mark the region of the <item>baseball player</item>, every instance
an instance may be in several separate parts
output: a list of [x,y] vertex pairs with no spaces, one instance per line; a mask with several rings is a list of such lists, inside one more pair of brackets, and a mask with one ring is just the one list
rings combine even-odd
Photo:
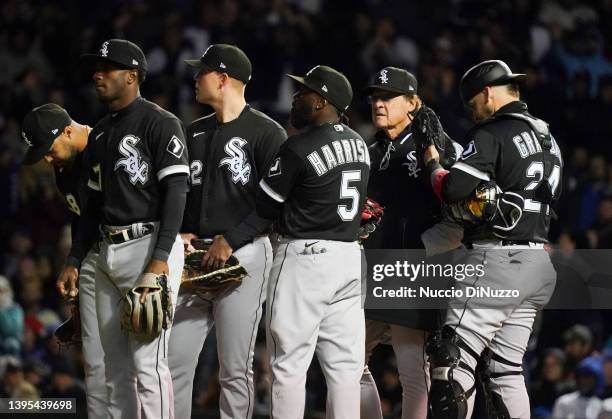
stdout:
[[[378,130],[369,149],[372,166],[367,195],[385,207],[385,215],[375,232],[364,241],[364,247],[378,249],[421,249],[425,246],[420,235],[440,220],[440,203],[432,191],[419,154],[412,137],[412,122],[422,103],[417,93],[418,87],[416,78],[406,70],[394,67],[386,67],[375,73],[372,84],[366,89],[373,123]],[[366,310],[366,363],[375,347],[389,336],[396,356],[400,380],[402,385],[402,419],[423,418],[427,417],[428,367],[423,349],[427,334],[437,328],[438,312],[433,310]],[[376,385],[367,365],[362,378],[361,417],[382,419],[381,405]],[[456,237],[454,247],[461,245],[461,229],[449,225],[446,229]],[[448,140],[451,147],[447,152],[452,162],[460,152],[460,146]]]
[[468,299],[457,297],[450,303],[444,328],[429,344],[428,351],[432,365],[430,400],[433,418],[471,418],[474,401],[475,371],[491,380],[480,380],[488,406],[487,417],[530,418],[529,401],[521,368],[523,357],[536,314],[549,300],[554,288],[556,275],[544,245],[547,240],[551,214],[550,204],[559,196],[559,182],[563,165],[560,150],[544,122],[530,115],[526,104],[520,100],[518,83],[526,75],[513,73],[503,61],[489,60],[470,68],[464,75],[460,84],[461,97],[477,124],[467,135],[469,140],[458,162],[448,171],[439,166],[436,148],[428,147],[424,157],[434,191],[444,202],[453,204],[474,196],[474,190],[491,200],[500,213],[488,223],[466,224],[464,242],[468,250],[458,251],[459,262],[468,265],[485,264],[485,275],[480,278],[475,276],[456,283],[454,288],[464,290],[470,286],[519,290],[519,297],[487,300],[487,306],[494,309],[475,308]]
[[276,252],[270,278],[266,311],[268,347],[272,377],[271,417],[285,419],[302,418],[304,414],[306,373],[315,352],[326,378],[328,391],[327,417],[353,419],[359,417],[360,378],[364,367],[364,314],[361,305],[361,257],[357,238],[369,174],[370,159],[366,144],[361,136],[340,121],[352,98],[352,88],[344,75],[329,67],[317,65],[303,77],[289,76],[302,86],[294,96],[291,112],[291,124],[301,132],[286,140],[260,185],[257,202],[257,213],[264,218],[277,220],[282,239]]
[[[56,185],[64,197],[71,214],[71,230],[74,243],[76,237],[81,211],[87,198],[86,183],[88,155],[87,150],[88,138],[91,128],[73,121],[66,111],[58,105],[50,103],[33,109],[24,117],[21,135],[28,148],[23,161],[24,166],[34,164],[43,159],[54,166]],[[73,257],[69,257],[57,281],[58,290],[66,298],[78,297],[80,313],[88,414],[89,418],[108,418],[107,391],[105,387],[104,364],[104,355],[98,331],[95,298],[95,266],[99,251],[99,246],[94,246],[88,251],[79,268]]]
[[[100,336],[105,353],[106,379],[110,386],[109,407],[112,418],[171,418],[174,408],[171,378],[167,363],[167,347],[169,328],[155,338],[144,339],[121,328],[120,318],[122,298],[151,274],[166,274],[172,301],[176,300],[184,258],[183,243],[178,234],[185,204],[189,171],[187,153],[182,125],[176,117],[140,96],[139,85],[145,78],[147,66],[144,54],[138,46],[126,40],[112,39],[103,43],[98,54],[86,54],[81,58],[85,66],[91,69],[98,99],[109,107],[109,113],[94,128],[90,134],[91,169],[88,181],[90,197],[83,211],[79,237],[80,248],[86,248],[100,229],[103,238],[96,270],[96,301]],[[140,289],[142,302],[152,287],[144,286]]]
[[233,252],[249,274],[240,285],[227,288],[214,295],[197,295],[183,288],[179,295],[169,350],[169,363],[175,391],[175,415],[181,418],[191,418],[193,382],[199,354],[206,338],[215,323],[219,358],[220,404],[221,418],[251,418],[254,407],[254,387],[252,366],[256,336],[265,298],[265,288],[272,263],[272,249],[268,234],[272,222],[255,215],[255,201],[257,186],[286,137],[284,129],[269,117],[248,105],[245,100],[245,88],[251,77],[251,63],[243,51],[232,45],[216,44],[210,46],[199,59],[185,61],[198,70],[194,77],[196,100],[213,108],[215,112],[190,124],[186,129],[191,173],[191,188],[188,194],[183,225],[181,230],[186,246],[190,246],[193,239],[212,239],[212,244],[203,258],[203,264],[211,270],[221,268]]

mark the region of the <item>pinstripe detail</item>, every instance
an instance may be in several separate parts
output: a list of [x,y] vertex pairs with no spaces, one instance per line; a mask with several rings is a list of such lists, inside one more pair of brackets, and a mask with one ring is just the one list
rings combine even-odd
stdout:
[[[269,302],[270,306],[270,319],[267,319],[271,325],[273,310],[273,305],[278,285],[278,280],[280,277],[286,259],[287,253],[289,247],[289,243],[287,243],[279,271],[276,281],[272,297],[272,301]],[[272,419],[273,403],[273,392],[274,374],[272,374],[271,381],[270,396],[271,394],[270,405],[270,416]],[[276,359],[277,353],[277,344],[272,333],[269,333],[274,345],[274,354]]]
[[[249,347],[249,352],[246,360],[245,371],[245,377],[247,384],[247,391],[248,389],[248,380],[249,360],[251,353],[251,348],[253,351],[253,359],[254,357],[254,348],[256,340],[257,331],[258,325],[261,319],[262,309],[263,304],[262,299],[266,282],[265,278],[266,268],[268,261],[268,257],[266,245],[265,241],[261,244],[263,245],[265,257],[264,267],[262,275],[263,277],[258,303],[258,307],[255,314],[255,318],[252,330],[251,337],[251,341]],[[249,419],[252,415],[250,414],[251,410],[251,394],[248,390],[248,401],[247,414],[246,419]],[[253,380],[253,390],[256,383]]]
[[159,391],[161,408],[160,411],[160,418],[164,418],[163,411],[163,401],[162,388],[161,377],[158,369],[159,365],[160,345],[163,335],[165,340],[165,330],[163,330],[163,331],[158,338],[157,354],[156,359],[156,373],[158,377]]

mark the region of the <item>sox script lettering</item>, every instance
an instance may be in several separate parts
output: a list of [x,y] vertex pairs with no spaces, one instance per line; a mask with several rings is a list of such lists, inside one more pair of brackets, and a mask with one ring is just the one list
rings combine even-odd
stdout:
[[125,158],[117,161],[114,170],[116,170],[121,167],[130,175],[129,179],[131,183],[135,185],[139,181],[143,186],[148,178],[148,164],[142,161],[139,151],[135,146],[140,140],[139,138],[133,135],[126,135],[120,142],[119,147],[119,151]]
[[245,140],[239,137],[232,137],[227,143],[224,148],[225,152],[230,156],[221,160],[219,166],[227,165],[228,169],[232,175],[232,181],[237,184],[239,180],[244,186],[248,183],[251,171],[251,165],[247,162],[246,155],[242,147],[247,143]]

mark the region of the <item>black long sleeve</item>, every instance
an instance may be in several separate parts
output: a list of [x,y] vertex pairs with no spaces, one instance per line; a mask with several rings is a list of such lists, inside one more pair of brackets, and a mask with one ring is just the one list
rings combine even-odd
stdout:
[[73,266],[79,268],[82,261],[99,236],[99,228],[101,217],[101,213],[103,202],[102,193],[95,191],[91,191],[88,199],[78,222],[77,232],[72,232],[73,241],[70,253],[67,259],[67,265]]
[[270,228],[272,221],[268,219],[260,217],[254,210],[237,226],[228,231],[224,236],[227,241],[234,251],[238,249],[253,240],[253,238],[266,232]]
[[163,201],[161,208],[160,221],[160,228],[152,258],[163,261],[167,261],[171,250],[182,223],[186,200],[186,194],[188,190],[188,177],[181,174],[168,176],[162,179],[160,185],[162,189]]

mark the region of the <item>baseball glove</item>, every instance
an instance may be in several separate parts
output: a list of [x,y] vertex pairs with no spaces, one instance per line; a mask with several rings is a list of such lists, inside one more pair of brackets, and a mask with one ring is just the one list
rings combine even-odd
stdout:
[[424,152],[429,146],[434,145],[440,155],[440,164],[445,168],[450,168],[457,159],[456,151],[452,143],[452,141],[444,131],[440,121],[438,117],[432,109],[424,104],[422,104],[412,122],[412,134],[418,155],[422,157]]
[[[173,312],[171,292],[168,286],[166,274],[144,273],[136,286],[127,293],[123,307],[122,324],[124,328],[132,333],[145,339],[152,339],[156,337],[161,333],[162,329],[167,329],[172,322]],[[142,293],[142,288],[149,288],[144,304],[139,301]]]
[[55,331],[54,334],[58,341],[60,347],[68,347],[81,344],[82,340],[81,333],[81,324],[78,298],[74,298],[69,301],[71,313],[71,317],[60,325]]
[[207,250],[197,250],[185,255],[184,267],[181,282],[181,287],[193,291],[216,291],[234,284],[240,284],[243,278],[247,275],[247,271],[241,266],[237,256],[231,255],[223,267],[215,271],[209,272],[205,271],[201,263]]
[[366,197],[364,208],[361,214],[361,224],[359,232],[359,237],[363,239],[367,238],[370,234],[374,232],[381,221],[384,214],[384,207],[372,199]]
[[498,210],[498,204],[502,191],[493,181],[482,183],[476,188],[471,196],[463,200],[449,204],[445,208],[446,212],[450,218],[459,223],[464,224],[477,224],[490,222],[495,216]]

